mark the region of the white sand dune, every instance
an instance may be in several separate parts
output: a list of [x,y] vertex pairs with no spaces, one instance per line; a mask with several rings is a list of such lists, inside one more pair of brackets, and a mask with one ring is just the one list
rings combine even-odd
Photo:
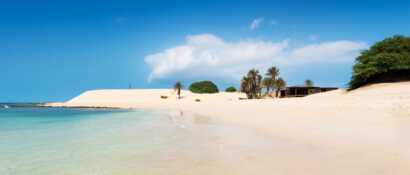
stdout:
[[[155,90],[99,90],[86,92],[75,98],[64,103],[54,103],[48,105],[55,106],[119,107],[134,108],[161,108],[182,110],[212,117],[216,119],[237,124],[246,127],[253,128],[275,139],[280,139],[295,145],[286,152],[281,152],[274,155],[281,167],[278,174],[333,174],[361,174],[377,175],[410,174],[410,81],[401,83],[388,83],[371,85],[354,91],[348,92],[341,90],[337,90],[301,98],[250,100],[239,100],[245,94],[237,93],[201,94],[193,94],[183,90],[183,99],[177,99],[173,91],[161,89]],[[161,99],[160,95],[166,95],[169,99]],[[195,99],[200,99],[200,102],[195,102]]]
[[[188,105],[198,103],[202,104],[226,102],[239,101],[239,98],[245,98],[247,95],[240,93],[223,93],[225,92],[214,94],[196,94],[183,90],[179,100],[174,90],[170,89],[128,89],[126,90],[97,90],[87,91],[80,95],[64,103],[49,103],[48,106],[85,107],[108,107],[131,108],[170,108],[174,109]],[[200,99],[202,102],[196,102],[195,99]],[[161,96],[166,96],[166,99],[162,99]]]

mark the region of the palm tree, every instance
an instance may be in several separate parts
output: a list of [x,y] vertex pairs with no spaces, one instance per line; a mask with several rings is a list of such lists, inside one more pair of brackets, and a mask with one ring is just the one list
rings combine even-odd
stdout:
[[266,94],[269,94],[270,90],[270,88],[273,88],[274,84],[274,83],[270,77],[266,77],[264,78],[263,78],[262,82],[262,86],[266,88]]
[[174,90],[177,91],[178,99],[182,98],[181,97],[180,94],[181,96],[181,90],[183,87],[182,83],[179,81],[177,81],[174,86]]
[[313,85],[313,81],[312,81],[308,79],[307,80],[306,79],[304,83],[306,87],[312,87]]
[[251,93],[251,82],[250,78],[249,78],[246,76],[244,76],[241,81],[241,87],[240,91],[246,94],[247,96],[247,98],[252,98]]
[[259,71],[255,69],[251,69],[247,74],[248,75],[244,76],[241,82],[241,91],[247,94],[247,97],[251,99],[255,98],[259,98],[261,94],[261,89],[262,77],[259,73]]
[[279,69],[274,66],[273,66],[268,69],[266,74],[264,74],[268,76],[274,81],[275,81],[279,75]]
[[268,69],[266,74],[264,75],[266,75],[271,79],[272,83],[272,90],[275,90],[275,88],[277,92],[277,87],[275,87],[276,83],[274,82],[276,82],[279,75],[279,71],[280,72],[278,68],[274,66],[273,66]]
[[260,94],[261,90],[261,83],[262,77],[257,69],[251,69],[248,73],[247,75],[250,80],[251,85],[250,88],[252,96],[252,98],[258,98]]
[[286,83],[285,80],[279,77],[275,82],[276,89],[276,93],[275,96],[278,97],[279,90],[284,88],[286,87]]

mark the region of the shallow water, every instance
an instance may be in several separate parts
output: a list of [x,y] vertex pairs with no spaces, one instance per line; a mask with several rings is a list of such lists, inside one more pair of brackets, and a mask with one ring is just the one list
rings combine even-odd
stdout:
[[249,174],[256,172],[273,172],[272,150],[282,146],[274,143],[267,137],[255,131],[215,121],[205,116],[191,115],[180,112],[129,110],[109,110],[103,109],[97,110],[81,109],[47,108],[9,108],[0,110],[0,175],[7,175],[67,175],[76,174],[89,175],[120,174],[124,175],[133,174]]

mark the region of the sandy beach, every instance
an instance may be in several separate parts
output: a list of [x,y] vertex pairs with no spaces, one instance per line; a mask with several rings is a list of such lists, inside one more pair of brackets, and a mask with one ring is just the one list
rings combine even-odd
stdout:
[[[60,103],[50,103],[46,106],[83,107],[111,107],[149,109],[165,109],[181,111],[198,115],[205,115],[221,121],[233,123],[245,127],[252,128],[264,134],[292,145],[285,151],[281,151],[269,156],[274,156],[282,169],[278,170],[279,174],[367,174],[371,175],[382,174],[410,174],[410,137],[410,92],[410,81],[401,83],[386,83],[371,85],[349,92],[338,90],[297,98],[245,100],[238,100],[246,95],[239,93],[195,94],[186,91],[182,92],[183,99],[177,99],[174,91],[170,89],[128,90],[100,90],[88,91],[66,102]],[[160,98],[167,95],[166,99]],[[200,98],[200,102],[195,101]]]

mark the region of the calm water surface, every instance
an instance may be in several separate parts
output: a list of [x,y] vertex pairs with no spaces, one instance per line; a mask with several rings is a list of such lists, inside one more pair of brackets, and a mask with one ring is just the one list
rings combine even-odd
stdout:
[[269,172],[273,163],[270,155],[273,148],[278,146],[265,136],[252,130],[214,121],[210,118],[203,116],[185,114],[180,112],[130,110],[113,110],[101,109],[97,110],[83,109],[43,108],[12,108],[0,108],[0,175],[72,175],[76,174],[89,175],[120,174],[125,175],[134,174],[249,174],[263,169],[265,173]]

